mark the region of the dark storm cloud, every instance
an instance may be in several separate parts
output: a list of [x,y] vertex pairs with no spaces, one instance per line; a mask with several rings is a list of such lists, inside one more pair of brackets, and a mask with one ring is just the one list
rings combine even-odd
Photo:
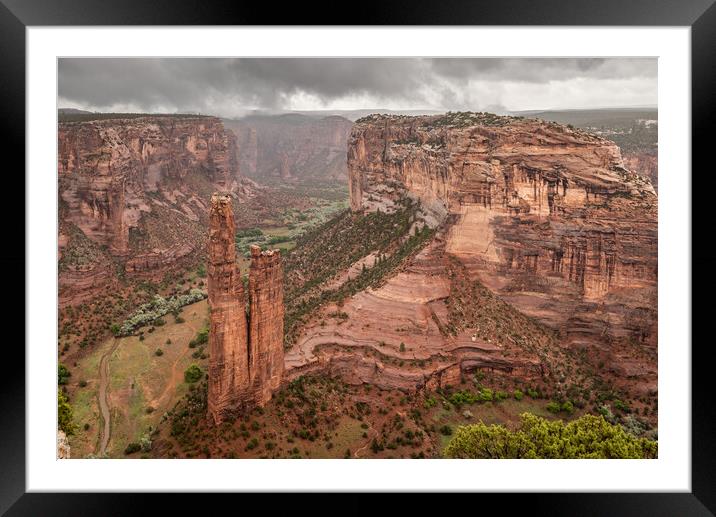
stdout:
[[445,76],[465,79],[478,76],[483,80],[496,80],[535,83],[582,78],[598,80],[603,79],[625,79],[635,77],[649,77],[656,78],[657,68],[657,60],[652,58],[530,58],[486,59],[449,59],[432,61],[434,72]]
[[[305,58],[212,59],[200,58],[72,58],[59,61],[59,95],[61,104],[99,110],[122,108],[140,111],[198,111],[222,115],[232,115],[247,109],[302,109],[308,104],[315,108],[343,101],[357,103],[353,108],[405,106],[441,109],[477,108],[505,103],[520,104],[523,100],[505,85],[521,83],[529,89],[562,81],[587,80],[580,88],[601,88],[603,81],[618,80],[627,85],[638,80],[656,81],[656,60],[615,58],[567,59],[442,58],[438,59],[403,58],[339,58],[335,59]],[[507,106],[511,109],[524,109],[528,106]]]

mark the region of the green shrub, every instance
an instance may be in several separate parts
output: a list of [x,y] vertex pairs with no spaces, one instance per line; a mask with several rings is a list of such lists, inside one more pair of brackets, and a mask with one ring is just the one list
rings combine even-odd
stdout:
[[550,412],[555,414],[560,412],[561,408],[561,406],[558,402],[552,401],[547,404],[546,409]]
[[58,427],[68,436],[74,434],[76,427],[73,422],[73,411],[65,394],[58,388]]
[[424,406],[427,410],[428,409],[435,406],[437,404],[437,400],[433,397],[429,397],[425,399],[424,404]]
[[479,396],[476,395],[467,390],[465,391],[459,391],[451,394],[448,400],[455,406],[458,407],[465,404],[473,404],[479,400]]
[[259,228],[247,228],[249,229],[244,229],[236,231],[236,241],[237,241],[243,238],[250,237],[254,237],[263,236],[263,231]]
[[515,389],[513,395],[515,399],[519,401],[523,399],[524,395],[524,394],[521,390],[517,389]]
[[138,443],[134,442],[130,442],[125,449],[124,452],[125,455],[129,455],[139,451],[141,450],[141,445]]
[[567,413],[571,415],[574,411],[574,407],[572,402],[570,401],[566,401],[561,405],[560,410]]
[[442,435],[447,436],[454,434],[452,428],[448,425],[443,425],[439,430]]
[[160,349],[159,348],[155,351],[155,355],[157,356],[161,356],[165,353]]
[[641,458],[645,459],[657,457],[658,445],[656,441],[636,437],[630,434],[620,426],[609,423],[601,416],[585,415],[576,420],[566,423],[561,420],[550,421],[529,413],[522,413],[519,429],[512,431],[500,425],[488,425],[481,423],[459,427],[444,451],[444,455],[449,458],[579,458]]
[[184,374],[185,382],[190,383],[194,383],[200,380],[203,374],[201,369],[197,364],[192,364],[186,369]]
[[615,419],[615,417],[609,405],[607,404],[602,404],[604,405],[600,405],[597,409],[598,413],[604,417],[608,422],[612,422],[613,423]]
[[628,406],[629,405],[618,399],[617,399],[615,400],[614,401],[614,407],[618,410],[619,410],[625,413],[629,413],[632,409]]
[[62,364],[58,364],[58,385],[65,385],[69,382],[69,377],[71,377],[71,372]]
[[177,313],[183,306],[203,300],[206,296],[200,289],[191,289],[187,293],[166,299],[159,295],[155,295],[151,301],[142,305],[127,319],[122,324],[117,335],[122,336],[126,336],[131,334],[140,327],[154,323],[158,320],[163,321],[162,316],[171,313]]
[[488,402],[492,401],[494,397],[493,392],[491,389],[487,388],[482,388],[478,396],[479,396],[479,400],[483,401],[484,402]]

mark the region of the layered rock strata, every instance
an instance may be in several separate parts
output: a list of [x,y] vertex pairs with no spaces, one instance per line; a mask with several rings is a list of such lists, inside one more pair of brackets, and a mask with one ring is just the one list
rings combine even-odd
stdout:
[[[79,245],[74,237],[78,231],[117,262],[126,276],[159,279],[184,259],[202,249],[205,243],[206,216],[210,194],[218,185],[242,199],[252,195],[251,185],[239,175],[236,153],[236,138],[217,118],[196,116],[148,116],[132,118],[106,118],[81,122],[61,122],[58,128],[58,162],[60,221],[60,254]],[[70,284],[95,284],[91,277],[106,269],[107,258],[93,265],[79,257],[82,267],[69,262],[60,272],[60,304],[65,305],[93,296],[64,286]],[[63,274],[73,281],[63,282]],[[78,278],[87,275],[87,281]]]
[[608,335],[612,337],[632,336],[656,345],[657,199],[652,184],[625,168],[617,145],[581,131],[542,121],[475,114],[450,114],[436,117],[374,117],[355,125],[348,153],[352,209],[358,211],[389,205],[396,192],[403,191],[421,200],[424,205],[451,222],[446,251],[462,260],[476,277],[524,312],[568,333],[574,341],[592,341]]
[[283,371],[283,275],[279,250],[262,251],[257,247],[252,247],[249,280],[250,318],[246,314],[246,298],[240,272],[236,263],[235,228],[230,195],[214,194],[211,199],[208,262],[208,288],[210,309],[208,413],[215,423],[219,423],[229,414],[268,402],[281,382]]
[[[357,121],[349,138],[348,161],[351,209],[356,213],[393,210],[403,195],[420,201],[426,224],[440,227],[435,240],[380,287],[356,294],[339,307],[327,307],[322,316],[341,310],[348,318],[310,323],[286,357],[291,374],[325,367],[341,370],[352,380],[404,388],[444,381],[480,367],[527,379],[554,375],[548,368],[566,369],[561,352],[541,338],[528,347],[516,346],[527,333],[537,334],[526,326],[499,329],[491,342],[481,337],[484,328],[465,316],[481,308],[471,307],[469,295],[456,306],[454,291],[467,281],[478,281],[502,301],[560,336],[561,346],[571,350],[587,347],[604,360],[604,370],[638,383],[643,393],[656,389],[657,297],[657,196],[650,182],[625,168],[619,149],[613,142],[557,124],[537,120],[470,113],[453,113],[439,116],[415,117],[374,115]],[[455,259],[468,277],[457,282],[450,261]],[[465,325],[451,329],[461,317]]]

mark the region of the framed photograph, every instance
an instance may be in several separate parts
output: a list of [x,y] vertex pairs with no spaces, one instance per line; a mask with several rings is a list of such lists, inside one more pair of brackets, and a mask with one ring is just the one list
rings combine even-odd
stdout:
[[[126,4],[3,2],[0,11],[7,146],[19,159],[25,193],[25,350],[11,360],[2,405],[11,416],[3,430],[3,510],[9,514],[66,513],[87,502],[122,514],[136,506],[135,495],[89,496],[93,492],[535,492],[525,504],[553,513],[710,515],[716,507],[712,409],[704,340],[693,340],[692,310],[707,310],[709,303],[691,303],[692,228],[709,217],[692,217],[692,183],[692,165],[705,158],[712,108],[715,8],[710,1],[617,4],[509,2],[500,6],[462,3],[450,9],[418,4],[408,12],[391,3],[342,25],[317,25],[304,13],[287,26],[266,26],[268,13],[245,15],[238,6],[208,6],[199,16],[189,2],[166,7]],[[712,256],[695,256],[709,266]]]

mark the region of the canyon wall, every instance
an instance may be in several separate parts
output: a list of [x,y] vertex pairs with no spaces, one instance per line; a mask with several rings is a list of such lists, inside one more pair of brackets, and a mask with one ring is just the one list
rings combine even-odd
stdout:
[[198,116],[144,116],[131,118],[105,118],[80,122],[60,122],[58,129],[58,162],[60,234],[60,305],[76,303],[95,295],[98,289],[77,290],[78,285],[94,283],[92,277],[105,275],[106,270],[116,270],[118,275],[158,279],[204,247],[207,208],[211,192],[218,186],[231,191],[235,197],[243,199],[252,195],[252,183],[240,176],[236,156],[236,138],[217,118]]
[[434,237],[418,254],[407,258],[389,278],[336,304],[329,304],[307,324],[286,356],[287,379],[316,369],[340,374],[349,382],[366,382],[383,387],[409,389],[455,383],[476,369],[521,382],[544,384],[557,392],[567,384],[590,391],[596,371],[633,397],[652,396],[657,390],[657,196],[650,182],[625,168],[619,149],[613,142],[551,122],[475,113],[450,113],[439,116],[412,117],[375,115],[356,121],[348,145],[350,204],[355,213],[400,211],[407,197],[419,202],[421,215],[414,223],[434,227]]
[[428,117],[371,116],[356,122],[349,142],[348,159],[351,208],[355,211],[389,209],[397,197],[405,193],[420,200],[422,204],[449,225],[445,251],[461,260],[473,276],[523,312],[565,333],[574,345],[618,337],[630,337],[656,346],[657,224],[657,196],[651,183],[625,168],[618,146],[611,142],[582,131],[543,121],[483,114],[456,114]]
[[215,423],[219,423],[230,414],[267,403],[281,382],[283,371],[283,272],[279,250],[261,251],[258,246],[252,247],[249,280],[250,317],[246,316],[246,299],[239,269],[236,263],[235,230],[231,196],[224,194],[214,194],[211,199],[208,259],[208,289],[210,309],[208,413]]
[[345,150],[352,123],[343,117],[333,116],[321,118],[295,114],[272,116],[253,116],[238,120],[224,120],[224,124],[236,134],[238,142],[237,153],[239,166],[245,175],[260,181],[297,181],[309,179],[330,180],[346,180],[347,170],[345,160]]

